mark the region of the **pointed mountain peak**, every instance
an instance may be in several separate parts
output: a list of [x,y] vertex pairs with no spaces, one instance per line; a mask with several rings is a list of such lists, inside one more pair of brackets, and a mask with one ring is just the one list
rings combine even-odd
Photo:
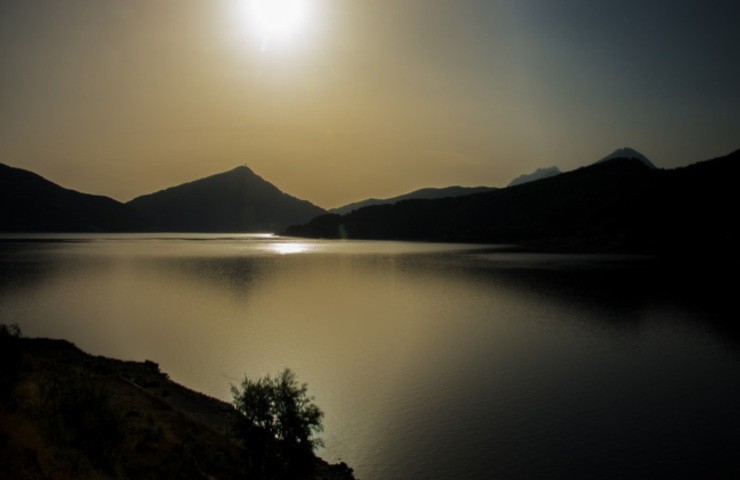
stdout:
[[244,182],[255,182],[268,184],[272,186],[272,184],[256,173],[246,164],[236,166],[229,170],[224,171],[193,181],[196,183],[204,181],[225,181]]
[[624,147],[616,150],[607,156],[594,163],[598,164],[606,162],[614,159],[621,158],[629,159],[632,158],[636,159],[640,161],[648,167],[652,169],[656,168],[654,164],[646,157],[639,152],[633,149],[628,147]]
[[221,173],[224,174],[245,174],[256,175],[254,171],[246,164],[241,164],[227,171]]
[[237,166],[233,169],[231,170],[234,171],[242,171],[253,172],[253,171],[246,163]]
[[255,173],[247,165],[239,165],[233,169],[135,198],[128,203],[147,221],[151,229],[160,231],[197,232],[277,232],[292,224],[302,223],[326,212],[307,201],[292,197]]

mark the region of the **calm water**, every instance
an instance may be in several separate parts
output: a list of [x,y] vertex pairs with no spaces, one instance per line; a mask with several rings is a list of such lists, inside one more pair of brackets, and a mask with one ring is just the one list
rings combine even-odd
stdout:
[[710,269],[698,271],[677,264],[670,268],[645,258],[518,253],[492,247],[384,242],[301,241],[267,236],[58,236],[40,241],[0,240],[0,323],[18,322],[26,335],[67,338],[91,353],[136,360],[153,359],[178,382],[229,401],[229,386],[244,377],[274,373],[286,366],[293,368],[326,412],[323,457],[348,462],[362,479],[615,478],[701,478],[720,471],[730,478],[740,473],[740,338],[734,325],[734,287],[720,282]]

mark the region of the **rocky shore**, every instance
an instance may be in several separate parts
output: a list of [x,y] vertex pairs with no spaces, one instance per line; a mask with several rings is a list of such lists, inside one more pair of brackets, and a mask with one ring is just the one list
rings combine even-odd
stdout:
[[[259,478],[249,468],[242,448],[232,435],[233,418],[238,414],[232,405],[187,388],[173,381],[152,361],[134,362],[89,355],[65,340],[31,339],[5,336],[2,340],[2,396],[0,403],[0,477],[16,478]],[[345,464],[331,465],[317,457],[311,479],[353,480],[352,470]]]

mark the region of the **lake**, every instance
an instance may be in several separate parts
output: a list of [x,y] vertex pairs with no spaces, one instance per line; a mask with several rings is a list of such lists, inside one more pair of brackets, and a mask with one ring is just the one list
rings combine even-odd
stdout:
[[25,335],[68,339],[89,353],[134,360],[154,359],[177,382],[230,402],[230,384],[291,367],[325,412],[322,458],[348,462],[360,479],[691,478],[740,475],[740,348],[734,301],[735,287],[717,278],[717,266],[670,264],[645,257],[532,253],[499,246],[386,242],[301,240],[264,235],[102,235],[4,236],[0,243],[0,323],[18,322]]

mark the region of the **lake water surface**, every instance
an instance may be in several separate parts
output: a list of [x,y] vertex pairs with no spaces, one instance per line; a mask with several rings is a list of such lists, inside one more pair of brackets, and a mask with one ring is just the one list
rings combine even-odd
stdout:
[[35,238],[6,236],[0,243],[0,323],[18,322],[25,335],[66,338],[90,353],[135,360],[152,359],[177,382],[230,402],[229,387],[247,375],[254,377],[292,367],[326,413],[323,458],[346,461],[363,480],[542,478],[734,478],[740,473],[740,359],[733,286],[718,280],[713,269],[668,265],[640,257],[525,253],[493,246],[351,241],[311,241],[259,235],[58,235]]

